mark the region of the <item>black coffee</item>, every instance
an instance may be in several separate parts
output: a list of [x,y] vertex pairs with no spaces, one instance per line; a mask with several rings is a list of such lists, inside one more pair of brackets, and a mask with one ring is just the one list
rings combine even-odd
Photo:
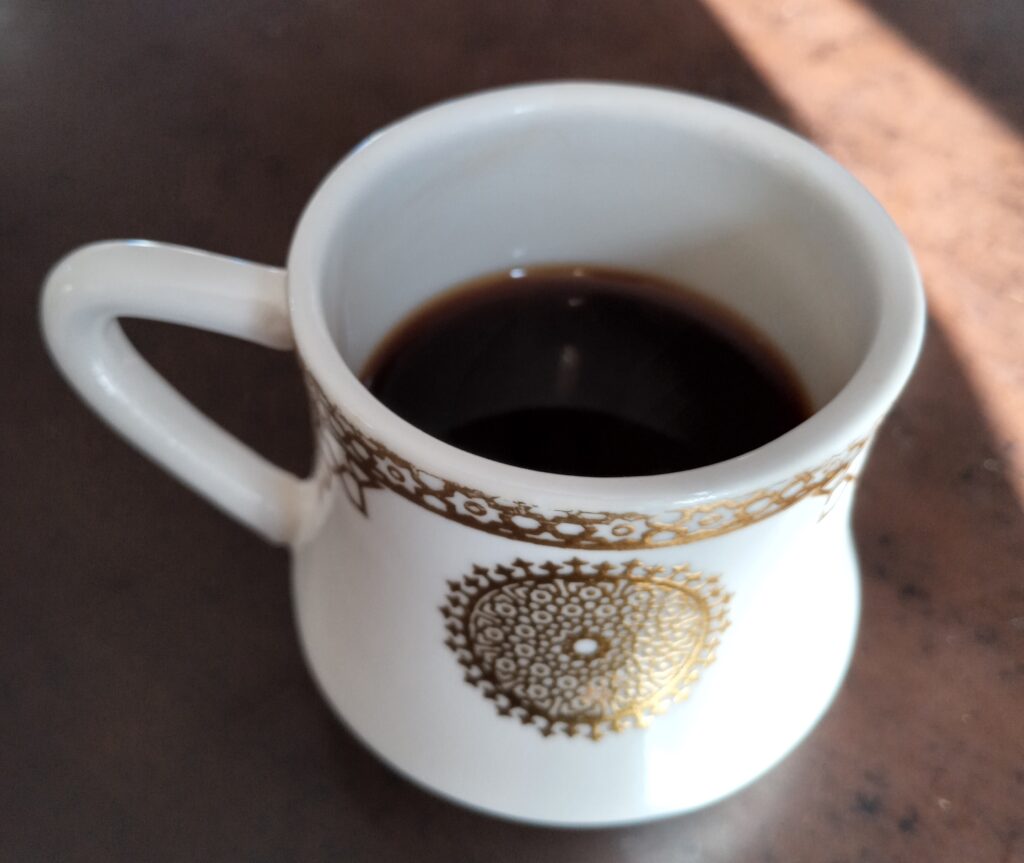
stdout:
[[623,476],[668,473],[718,462],[751,450],[785,433],[809,416],[809,403],[797,378],[776,348],[735,314],[683,288],[633,274],[581,268],[543,268],[496,275],[453,289],[414,312],[384,339],[366,365],[361,379],[384,404],[420,429],[459,448],[504,463],[544,471],[584,476]]

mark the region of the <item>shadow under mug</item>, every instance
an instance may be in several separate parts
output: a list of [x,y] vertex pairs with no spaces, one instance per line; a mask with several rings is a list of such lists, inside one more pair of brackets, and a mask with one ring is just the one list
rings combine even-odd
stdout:
[[[554,83],[499,90],[452,101],[414,115],[373,136],[339,164],[314,195],[297,226],[285,271],[153,242],[112,242],[83,247],[60,261],[47,278],[42,304],[45,337],[56,363],[85,400],[118,431],[187,484],[273,542],[291,544],[294,601],[304,653],[325,697],[359,738],[406,776],[456,801],[499,815],[548,824],[605,825],[699,808],[747,784],[783,757],[811,729],[834,695],[848,665],[859,613],[858,572],[849,529],[850,491],[874,431],[911,374],[924,330],[924,297],[908,245],[879,205],[851,176],[812,145],[761,119],[707,100],[662,90],[606,84]],[[604,479],[552,475],[499,464],[445,445],[392,414],[361,385],[354,374],[390,327],[439,291],[484,273],[552,262],[635,270],[695,287],[750,319],[777,344],[799,372],[817,409],[806,422],[763,447],[722,463],[669,475]],[[299,353],[316,416],[315,469],[302,480],[270,464],[202,416],[137,356],[117,324],[118,315],[152,318],[210,329]]]

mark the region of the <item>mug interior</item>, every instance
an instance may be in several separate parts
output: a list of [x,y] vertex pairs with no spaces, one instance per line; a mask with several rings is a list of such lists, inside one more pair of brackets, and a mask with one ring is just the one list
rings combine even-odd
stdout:
[[[897,231],[880,208],[848,174],[807,143],[766,122],[706,100],[646,88],[572,84],[518,88],[465,99],[421,113],[373,137],[341,164],[314,199],[298,232],[289,267],[312,292],[304,309],[327,336],[349,371],[357,375],[375,347],[395,324],[441,291],[484,274],[518,267],[571,264],[635,271],[682,284],[733,309],[771,339],[794,366],[817,412],[836,399],[875,350],[888,349],[899,389],[912,363],[922,317],[913,263]],[[296,335],[303,353],[302,313],[298,308]]]

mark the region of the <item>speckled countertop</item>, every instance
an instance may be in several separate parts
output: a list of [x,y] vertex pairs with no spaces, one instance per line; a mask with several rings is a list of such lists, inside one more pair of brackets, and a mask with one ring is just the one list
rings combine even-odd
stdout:
[[[297,860],[766,861],[1024,861],[1024,51],[1024,6],[1013,0],[926,3],[922,0],[678,0],[514,3],[290,0],[70,3],[15,0],[0,6],[0,355],[6,408],[0,423],[0,647],[0,860]],[[919,256],[933,315],[919,371],[885,426],[861,484],[855,523],[864,576],[863,626],[850,676],[831,711],[799,750],[762,780],[723,803],[692,815],[637,828],[579,833],[519,827],[464,812],[412,788],[378,763],[335,722],[306,674],[293,633],[284,555],[227,521],[116,439],[67,390],[45,358],[36,327],[35,295],[48,264],[72,246],[104,237],[146,236],[279,264],[298,212],[321,175],[363,135],[419,106],[483,86],[556,77],[608,78],[671,85],[735,102],[809,135],[859,175],[902,224]],[[143,349],[203,409],[287,467],[304,469],[309,441],[298,373],[288,357],[199,333],[140,323],[130,332]]]

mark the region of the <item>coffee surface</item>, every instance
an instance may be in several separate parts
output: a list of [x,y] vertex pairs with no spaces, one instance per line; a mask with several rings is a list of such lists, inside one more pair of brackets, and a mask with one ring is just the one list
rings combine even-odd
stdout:
[[514,270],[455,287],[413,312],[384,338],[363,369],[362,380],[387,407],[424,431],[459,448],[503,463],[555,473],[599,477],[663,474],[711,464],[748,452],[783,434],[810,416],[809,404],[801,384],[778,350],[762,335],[735,314],[688,289],[630,273],[569,267]]

